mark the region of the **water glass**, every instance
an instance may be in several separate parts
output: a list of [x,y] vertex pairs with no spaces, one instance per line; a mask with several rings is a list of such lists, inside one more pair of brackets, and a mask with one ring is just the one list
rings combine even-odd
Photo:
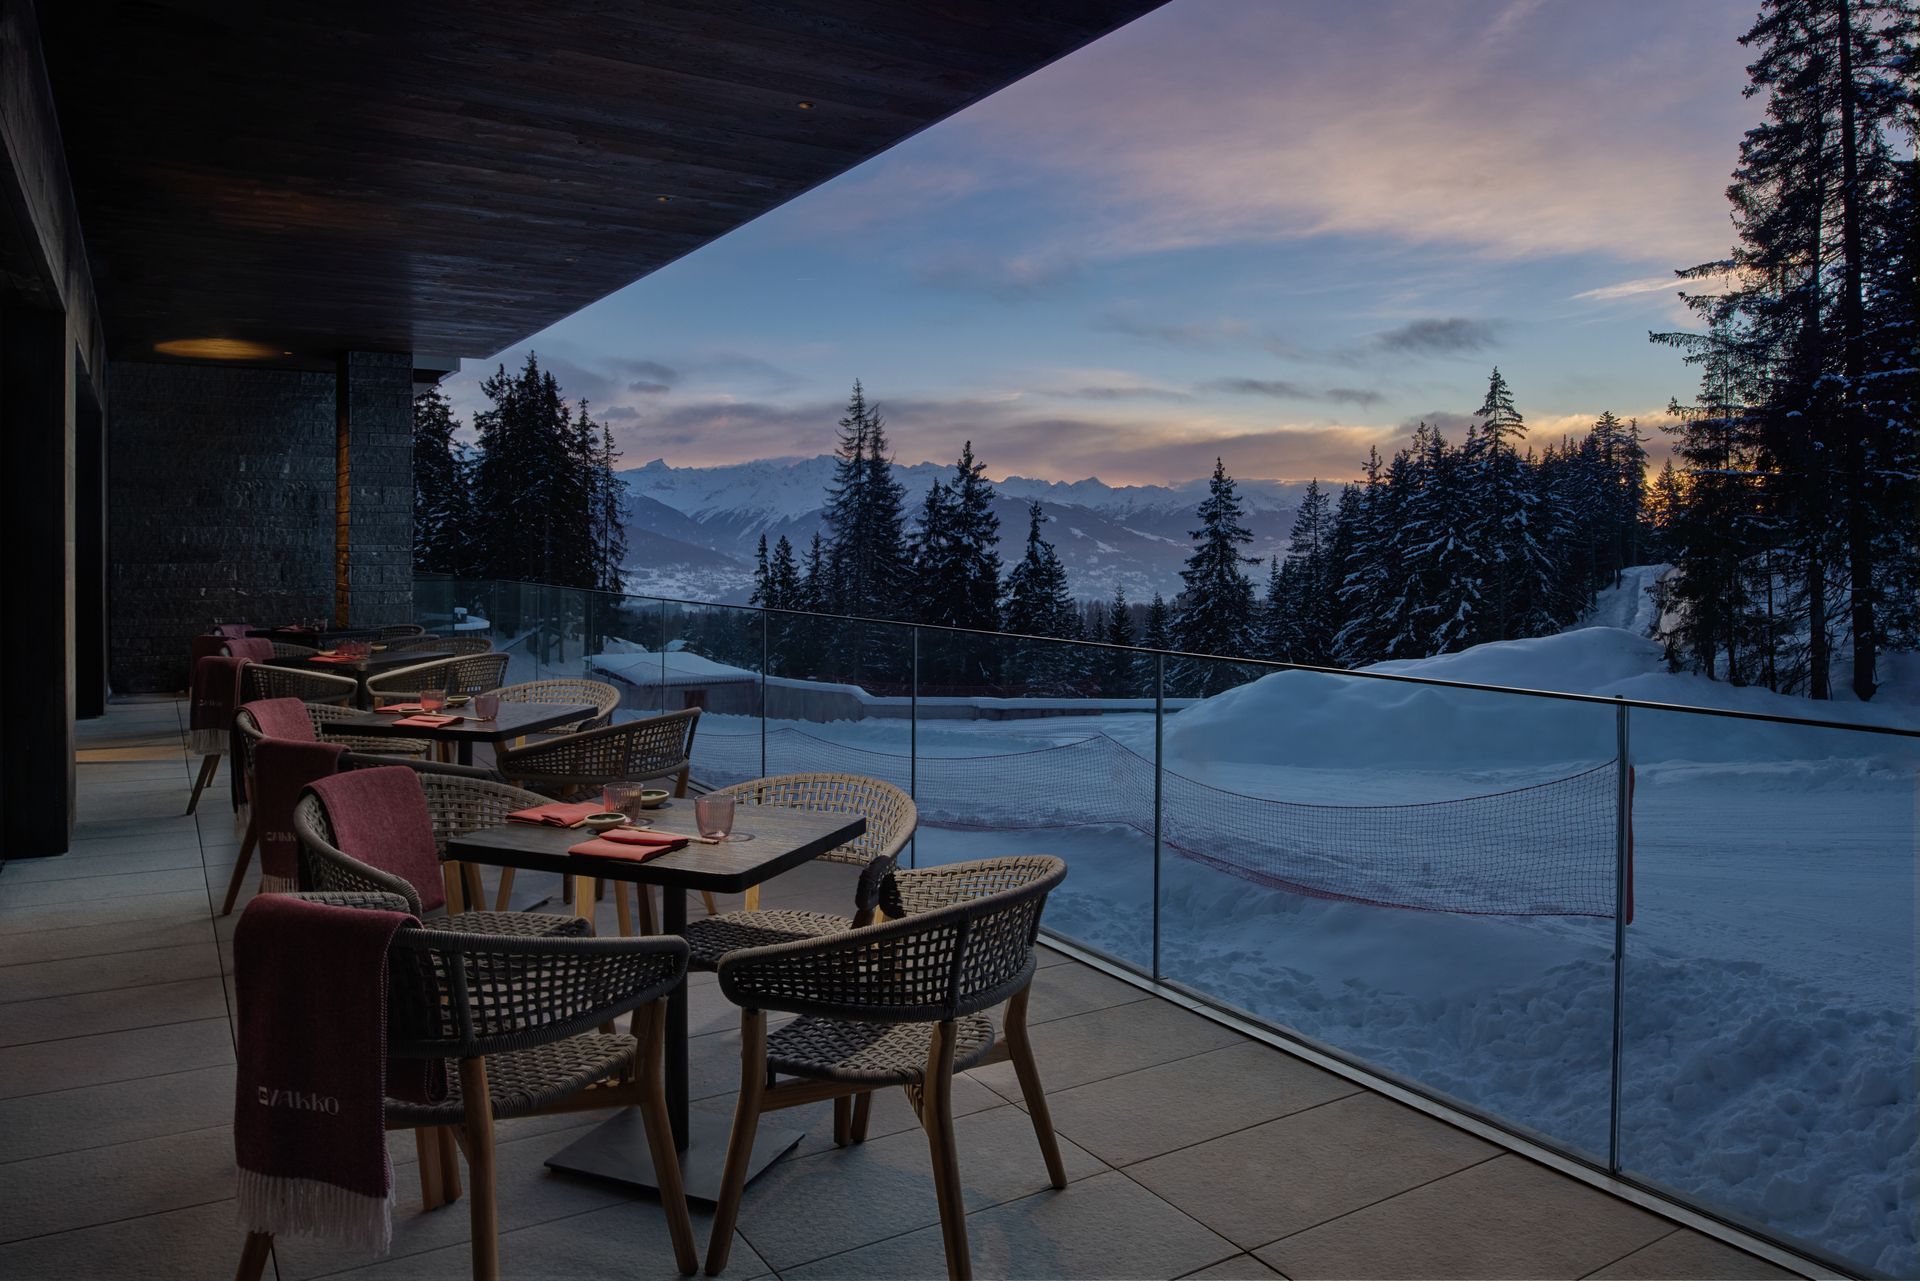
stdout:
[[429,713],[436,712],[445,706],[447,696],[444,689],[433,688],[420,690],[417,700],[424,711]]
[[632,827],[651,827],[651,819],[643,815],[642,797],[646,789],[640,783],[608,783],[603,789],[603,808],[608,812],[618,812],[625,815]]
[[711,794],[697,797],[694,802],[696,826],[700,835],[710,838],[722,840],[729,839],[734,822],[736,803],[736,798],[730,795]]
[[475,716],[480,720],[491,721],[499,714],[500,698],[497,694],[487,693],[474,694],[472,705]]

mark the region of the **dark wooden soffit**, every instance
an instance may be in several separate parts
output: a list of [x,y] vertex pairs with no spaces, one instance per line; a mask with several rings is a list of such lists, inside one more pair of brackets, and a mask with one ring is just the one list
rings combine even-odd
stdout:
[[1143,13],[1163,0],[388,0],[383,3],[237,3],[232,0],[63,0],[39,5],[50,70],[111,351],[120,358],[150,354],[158,342],[209,337],[249,340],[309,361],[344,348],[487,356],[651,272]]

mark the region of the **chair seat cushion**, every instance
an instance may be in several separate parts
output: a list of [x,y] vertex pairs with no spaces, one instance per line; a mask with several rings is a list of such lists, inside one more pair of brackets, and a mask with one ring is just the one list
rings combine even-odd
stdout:
[[505,935],[517,937],[578,937],[591,935],[590,922],[580,917],[550,913],[510,911],[471,911],[435,919],[431,924],[436,928],[444,928],[464,933]]
[[[915,1084],[922,1080],[935,1024],[927,1023],[886,1024],[802,1016],[771,1034],[768,1039],[768,1062],[774,1070],[803,1078],[867,1083],[876,1085]],[[994,1046],[995,1030],[991,1019],[980,1013],[956,1021],[955,1071],[962,1071],[980,1062]]]
[[[504,1119],[531,1114],[587,1086],[624,1072],[637,1053],[637,1041],[631,1036],[590,1032],[520,1051],[490,1055],[485,1059],[494,1118]],[[463,1118],[465,1107],[458,1070],[449,1063],[449,1096],[443,1103],[428,1105],[387,1098],[385,1108],[387,1127],[458,1124]]]
[[839,934],[853,927],[849,918],[827,914],[802,911],[766,910],[720,914],[691,921],[683,933],[689,948],[689,965],[693,970],[714,971],[721,957],[731,951]]

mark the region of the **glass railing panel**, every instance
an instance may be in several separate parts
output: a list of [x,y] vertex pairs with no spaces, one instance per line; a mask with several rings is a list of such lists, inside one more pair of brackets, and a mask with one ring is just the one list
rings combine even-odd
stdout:
[[1633,904],[1624,988],[1620,1161],[1624,1171],[1734,1221],[1836,1260],[1848,1271],[1867,1275],[1920,1276],[1920,1147],[1916,1147],[1916,853],[1916,779],[1920,777],[1920,742],[1911,739],[1633,708],[1629,722],[1633,763]]
[[645,695],[658,712],[701,708],[693,746],[694,776],[703,783],[719,787],[760,775],[760,730],[763,705],[761,610],[746,607],[668,602],[659,607],[660,633],[664,638],[647,678],[655,683]]
[[1566,701],[1185,659],[1168,659],[1168,685],[1185,692],[1167,700],[1161,781],[1160,966],[1163,977],[1560,1147],[1604,1162],[1609,1136],[1618,793],[1615,708]]
[[1143,676],[1147,697],[1112,677],[1116,664],[1130,665],[1135,656],[1101,647],[969,633],[921,632],[914,792],[921,822],[915,848],[921,866],[1009,854],[1052,854],[1068,862],[1069,876],[1048,901],[1045,924],[1049,931],[1146,972],[1152,960],[1153,707],[1150,662]]
[[864,623],[812,615],[774,613],[768,614],[764,739],[739,735],[727,745],[733,773],[751,769],[749,776],[820,771],[872,776],[910,791],[912,784],[912,698],[913,628],[902,624]]

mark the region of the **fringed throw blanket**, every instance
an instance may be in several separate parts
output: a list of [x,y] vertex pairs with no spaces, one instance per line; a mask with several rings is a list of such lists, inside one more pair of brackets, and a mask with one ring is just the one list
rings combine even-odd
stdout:
[[232,656],[256,662],[265,662],[272,659],[275,655],[272,641],[264,638],[242,638],[230,638],[227,642],[227,653]]
[[397,929],[417,922],[408,914],[336,907],[284,896],[265,896],[249,904],[234,934],[238,1065],[234,1126],[240,1223],[249,1231],[324,1236],[383,1253],[390,1246],[393,1182],[385,1135],[388,946]]
[[[265,737],[301,742],[316,742],[317,736],[305,703],[298,698],[256,699],[244,704],[238,709],[247,713]],[[244,840],[252,829],[254,804],[250,792],[252,767],[249,760],[239,773],[242,784],[235,798],[235,840]],[[233,757],[234,762],[243,762],[248,754],[246,739],[238,731],[236,716]]]
[[215,655],[200,657],[194,665],[190,704],[190,738],[192,751],[203,756],[224,753],[228,748],[234,713],[238,704],[240,678],[247,659]]
[[253,750],[252,770],[254,783],[253,821],[259,849],[262,877],[261,888],[263,893],[285,893],[298,889],[298,845],[292,822],[295,807],[306,785],[333,776],[346,749],[342,744],[270,738],[260,741]]
[[336,848],[356,859],[404,879],[416,888],[424,912],[444,906],[446,899],[434,826],[418,773],[403,765],[354,770],[315,782],[311,786],[325,808]]

